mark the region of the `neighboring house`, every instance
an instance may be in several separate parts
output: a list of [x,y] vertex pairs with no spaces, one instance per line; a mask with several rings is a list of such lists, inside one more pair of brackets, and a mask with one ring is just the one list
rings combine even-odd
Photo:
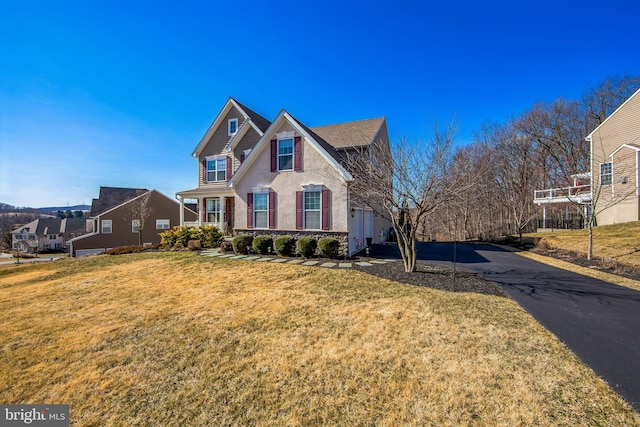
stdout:
[[380,118],[309,128],[283,110],[270,122],[230,97],[192,154],[198,161],[198,188],[177,193],[178,199],[184,204],[185,200],[197,200],[199,215],[195,224],[213,224],[228,233],[269,234],[273,236],[288,234],[296,236],[308,235],[318,238],[329,235],[340,240],[346,252],[350,255],[366,247],[368,237],[375,243],[384,240],[391,225],[364,203],[357,203],[349,187],[354,178],[344,166],[341,157],[350,151],[365,150],[372,144],[389,144],[385,118]]
[[[590,164],[591,172],[573,175],[573,185],[569,187],[540,190],[535,191],[534,203],[543,206],[543,228],[552,228],[547,217],[547,206],[564,209],[568,219],[571,207],[582,205],[586,215],[591,204],[596,216],[595,221],[597,225],[603,225],[640,220],[640,189],[639,185],[640,155],[640,91],[639,89],[584,139],[590,143]],[[553,223],[557,228],[557,220]]]
[[87,220],[86,229],[90,233],[71,239],[68,243],[70,255],[74,257],[89,255],[99,253],[114,247],[143,244],[144,245],[160,244],[160,233],[174,226],[179,225],[181,218],[196,219],[195,212],[180,206],[177,201],[162,194],[155,190],[107,187],[100,187],[100,197],[92,202],[91,217]]
[[61,231],[61,219],[37,219],[12,231],[12,247],[26,253],[32,253],[64,249],[64,235]]
[[586,138],[591,147],[591,166],[593,181],[593,187],[592,191],[595,203],[596,220],[598,225],[605,225],[640,220],[640,189],[639,184],[640,144],[640,90],[638,90],[617,109],[592,132]]

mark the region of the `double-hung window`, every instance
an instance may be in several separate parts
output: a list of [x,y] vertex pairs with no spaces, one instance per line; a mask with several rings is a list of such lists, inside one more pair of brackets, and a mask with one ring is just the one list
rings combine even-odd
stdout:
[[156,229],[162,230],[166,230],[170,229],[170,219],[156,219]]
[[207,222],[219,224],[220,223],[221,215],[221,206],[220,199],[208,199],[206,208],[207,212]]
[[207,167],[207,182],[226,181],[226,157],[217,157],[219,158],[207,159],[206,163]]
[[254,228],[268,228],[268,192],[262,193],[254,193]]
[[136,233],[140,232],[141,223],[140,219],[133,219],[132,222],[132,233]]
[[304,191],[304,229],[317,230],[321,229],[321,191]]
[[284,139],[278,140],[278,171],[289,170],[294,170],[294,142],[293,138]]
[[112,233],[112,220],[102,220],[101,222],[102,228],[102,232],[103,234],[107,234]]
[[612,162],[607,162],[605,163],[601,163],[600,166],[600,184],[603,185],[611,185],[613,181],[613,177]]

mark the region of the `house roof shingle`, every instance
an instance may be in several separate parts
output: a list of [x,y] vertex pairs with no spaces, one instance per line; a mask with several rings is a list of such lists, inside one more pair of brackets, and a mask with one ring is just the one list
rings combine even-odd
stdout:
[[258,128],[263,132],[265,132],[271,124],[271,121],[270,121],[254,111],[243,104],[232,98],[243,110],[251,119]]
[[385,119],[384,117],[375,118],[348,122],[310,128],[313,133],[321,138],[334,148],[342,148],[368,145],[373,142]]
[[134,188],[102,187],[101,185],[98,199],[93,199],[90,216],[94,217],[106,211],[123,203],[149,191],[148,189]]

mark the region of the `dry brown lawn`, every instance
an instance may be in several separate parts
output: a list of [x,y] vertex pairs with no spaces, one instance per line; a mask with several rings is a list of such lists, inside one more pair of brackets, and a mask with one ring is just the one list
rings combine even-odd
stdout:
[[[609,259],[635,267],[640,267],[640,221],[619,224],[593,227],[593,255],[600,258]],[[587,255],[588,239],[587,229],[579,230],[526,234],[529,238],[534,237],[542,240],[543,244],[551,248],[568,250]]]
[[509,298],[466,293],[451,293],[386,281],[351,270],[337,270],[204,258],[187,252],[96,257],[0,270],[0,403],[63,403],[71,406],[72,425],[92,426],[121,425],[203,426],[214,425],[477,425],[481,426],[558,425],[640,425],[640,416],[556,339]]

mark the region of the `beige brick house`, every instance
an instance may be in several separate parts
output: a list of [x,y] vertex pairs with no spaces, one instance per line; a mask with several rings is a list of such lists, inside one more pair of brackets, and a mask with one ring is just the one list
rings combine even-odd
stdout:
[[316,237],[331,236],[340,239],[346,252],[353,254],[366,247],[368,238],[375,243],[385,239],[391,224],[364,204],[356,202],[350,190],[353,178],[344,166],[340,156],[350,150],[365,149],[373,144],[389,144],[385,118],[378,118],[312,128],[306,126],[283,109],[271,122],[230,97],[192,154],[198,161],[198,188],[176,193],[182,204],[189,200],[196,201],[198,208],[198,220],[192,223],[181,221],[187,225],[213,224],[230,234],[238,233],[269,234],[273,236],[288,234],[296,236],[309,235]]

